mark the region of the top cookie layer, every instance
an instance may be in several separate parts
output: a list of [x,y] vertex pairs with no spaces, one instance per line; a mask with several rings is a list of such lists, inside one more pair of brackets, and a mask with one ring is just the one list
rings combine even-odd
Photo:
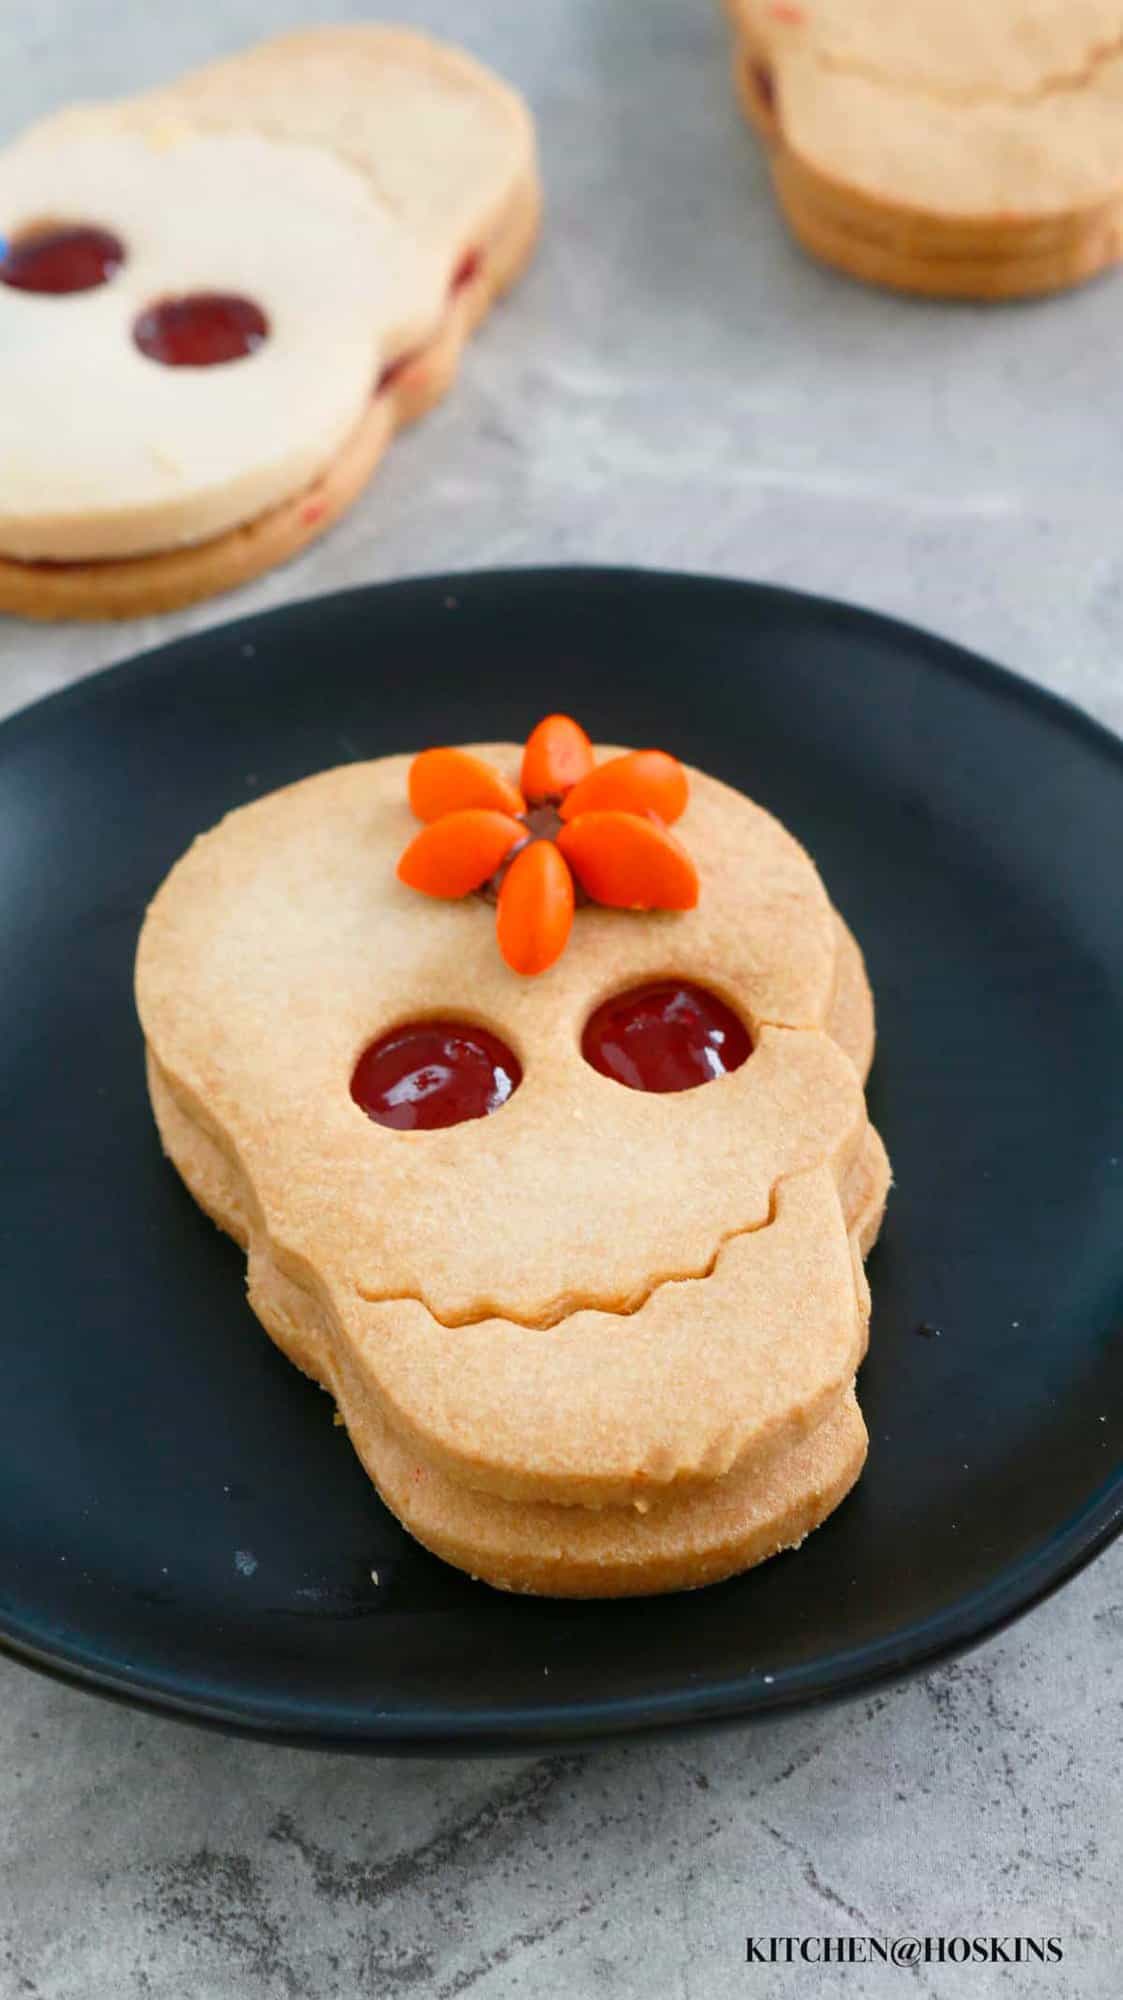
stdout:
[[31,136],[41,140],[111,122],[119,129],[174,130],[183,123],[202,131],[253,131],[278,139],[318,146],[347,161],[363,174],[374,194],[417,239],[440,253],[449,276],[458,254],[487,240],[515,185],[535,173],[534,129],[523,99],[468,54],[408,29],[371,23],[307,29],[279,36],[189,73],[173,84],[116,104],[73,107],[38,125]]
[[[566,956],[543,978],[525,983],[504,966],[494,945],[493,914],[482,902],[430,903],[396,883],[395,860],[415,829],[406,801],[407,759],[395,758],[323,773],[239,811],[197,842],[165,881],[149,912],[138,953],[137,999],[148,1044],[185,1109],[233,1155],[256,1197],[279,1263],[301,1282],[375,1300],[414,1298],[448,1325],[497,1315],[539,1326],[583,1307],[633,1308],[662,1280],[707,1271],[725,1238],[765,1223],[780,1179],[823,1164],[842,1173],[866,1130],[861,1088],[853,1066],[823,1030],[832,1006],[837,956],[834,914],[809,857],[773,819],[741,796],[696,772],[681,833],[699,865],[702,898],[695,912],[653,917],[592,908],[580,911]],[[519,1054],[525,1078],[510,1102],[490,1118],[432,1133],[394,1133],[371,1123],[349,1098],[350,1074],[364,1045],[394,1024],[423,1014],[457,1015],[493,1027]],[[672,973],[712,987],[738,1007],[753,1028],[757,1049],[740,1071],[700,1089],[666,1097],[630,1091],[591,1071],[579,1053],[583,1022],[600,999],[633,983]],[[519,751],[503,744],[480,752],[515,773]]]

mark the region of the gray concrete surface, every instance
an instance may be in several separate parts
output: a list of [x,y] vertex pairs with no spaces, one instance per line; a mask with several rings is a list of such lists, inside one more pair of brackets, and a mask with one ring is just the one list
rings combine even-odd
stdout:
[[[684,1996],[848,1994],[1110,1996],[1119,1991],[1121,1549],[1114,1550],[1060,1596],[966,1661],[867,1702],[754,1730],[544,1761],[371,1764],[249,1746],[122,1710],[0,1665],[0,1997],[13,2000],[288,2000],[288,1996]],[[132,628],[45,630],[0,624],[0,708],[11,708],[171,633],[352,581],[460,565],[572,559],[631,560],[774,578],[862,600],[945,631],[1062,691],[1123,728],[1120,330],[1123,276],[1068,299],[998,311],[918,305],[861,291],[805,264],[776,223],[760,161],[729,100],[723,25],[708,0],[418,0],[395,10],[462,38],[524,87],[539,114],[549,221],[536,269],[473,347],[454,396],[394,450],[362,505],[309,557],[224,604]],[[134,87],[286,22],[342,13],[338,0],[204,0],[174,9],[140,0],[44,0],[0,15],[0,135],[67,97]],[[744,1964],[745,1933],[1034,1933],[1063,1939],[1064,1961],[1044,1967],[765,1969]]]

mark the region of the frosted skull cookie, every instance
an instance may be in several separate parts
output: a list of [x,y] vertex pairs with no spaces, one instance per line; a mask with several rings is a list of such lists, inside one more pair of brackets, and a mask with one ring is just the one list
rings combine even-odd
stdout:
[[576,723],[551,716],[526,743],[439,750],[328,770],[240,809],[194,843],[154,897],[139,943],[136,986],[153,1104],[165,1148],[200,1204],[247,1249],[250,1303],[275,1341],[333,1394],[366,1468],[401,1521],[436,1553],[501,1587],[574,1595],[627,1594],[700,1584],[796,1543],[841,1500],[861,1469],[866,1439],[852,1386],[867,1343],[869,1296],[861,1260],[881,1224],[889,1168],[866,1114],[862,1083],[873,1051],[873,1008],[860,956],[806,854],[775,820],[740,794],[656,751],[594,750]]
[[449,386],[465,336],[527,261],[537,228],[538,192],[532,124],[520,99],[469,57],[405,30],[355,26],[279,38],[138,100],[73,108],[35,127],[0,155],[0,334],[6,391],[0,407],[0,609],[40,617],[124,616],[169,608],[232,586],[301,549],[357,496],[396,425],[425,410]]

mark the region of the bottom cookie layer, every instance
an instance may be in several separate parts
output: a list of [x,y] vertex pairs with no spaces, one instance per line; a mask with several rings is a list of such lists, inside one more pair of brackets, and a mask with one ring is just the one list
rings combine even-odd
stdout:
[[538,233],[541,191],[532,179],[518,189],[472,276],[453,291],[439,333],[422,351],[397,363],[345,446],[313,485],[256,519],[203,543],[141,557],[79,563],[27,563],[0,557],[0,612],[38,621],[74,620],[107,621],[164,613],[236,588],[295,556],[332,526],[361,493],[395,431],[420,417],[442,397],[454,379],[464,343],[498,297],[512,286],[531,257]]
[[500,1589],[573,1598],[658,1594],[700,1586],[729,1577],[802,1542],[840,1504],[860,1476],[867,1452],[867,1432],[852,1390],[810,1437],[760,1470],[737,1471],[694,1494],[643,1513],[627,1508],[594,1509],[507,1501],[460,1486],[410,1452],[387,1427],[361,1426],[351,1440],[386,1504],[415,1538],[441,1558]]
[[[453,1480],[394,1431],[375,1406],[357,1366],[352,1370],[310,1295],[280,1273],[270,1258],[252,1250],[248,1293],[255,1314],[281,1351],[332,1393],[344,1417],[351,1442],[387,1507],[417,1540],[444,1560],[499,1589],[578,1598],[657,1594],[697,1587],[731,1576],[801,1542],[839,1505],[861,1474],[869,1441],[852,1385],[811,1434],[794,1445],[687,1494],[654,1501],[644,1511],[634,1506],[592,1507],[507,1500]],[[231,1212],[225,1224],[239,1238],[245,1233],[245,1218]],[[204,1204],[219,1223],[224,1220],[212,1185]]]

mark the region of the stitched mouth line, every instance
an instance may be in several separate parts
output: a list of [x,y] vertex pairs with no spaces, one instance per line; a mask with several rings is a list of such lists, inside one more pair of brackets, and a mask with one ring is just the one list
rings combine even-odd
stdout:
[[729,1230],[720,1237],[708,1261],[698,1268],[661,1274],[622,1301],[606,1304],[602,1298],[569,1294],[554,1301],[533,1315],[521,1315],[493,1300],[462,1313],[440,1313],[418,1292],[384,1293],[356,1281],[355,1290],[363,1302],[374,1305],[416,1303],[438,1324],[449,1330],[474,1327],[496,1319],[527,1330],[549,1331],[584,1312],[595,1312],[609,1319],[632,1318],[660,1291],[672,1285],[702,1283],[713,1275],[727,1247],[740,1238],[759,1233],[775,1223],[778,1190],[791,1175],[782,1175],[772,1187],[766,1216],[760,1221]]
[[[387,1293],[355,1280],[354,1288],[358,1297],[370,1305],[418,1304],[435,1323],[449,1330],[466,1329],[496,1320],[531,1331],[550,1331],[584,1312],[594,1312],[608,1319],[626,1319],[638,1313],[658,1292],[672,1285],[701,1283],[713,1276],[726,1249],[739,1239],[760,1233],[776,1222],[779,1191],[789,1181],[816,1168],[803,1166],[778,1176],[771,1189],[767,1211],[761,1220],[731,1229],[721,1234],[708,1260],[700,1267],[661,1274],[622,1301],[606,1304],[602,1297],[569,1294],[552,1302],[533,1315],[519,1314],[493,1300],[460,1313],[439,1313],[419,1291]],[[847,1211],[843,1184],[837,1187],[844,1228],[853,1243],[862,1209],[860,1197],[854,1220]],[[861,1162],[871,1128],[867,1123],[846,1169],[847,1173]]]
[[832,74],[858,78],[893,93],[940,103],[953,108],[1028,107],[1056,96],[1075,94],[1092,86],[1101,71],[1123,58],[1123,32],[1109,40],[1092,46],[1082,63],[1070,70],[1046,74],[1035,84],[1016,91],[957,89],[927,85],[913,78],[897,78],[877,66],[846,55],[817,50],[815,59],[819,68]]
[[[720,1235],[709,1258],[699,1267],[662,1273],[624,1299],[609,1303],[595,1295],[568,1294],[553,1301],[534,1314],[519,1314],[497,1301],[486,1301],[462,1312],[440,1313],[420,1291],[385,1292],[356,1280],[352,1282],[355,1295],[367,1305],[416,1304],[437,1324],[448,1330],[468,1329],[495,1320],[530,1331],[550,1331],[584,1312],[594,1312],[607,1319],[628,1319],[643,1309],[658,1292],[673,1285],[702,1283],[713,1276],[726,1249],[739,1239],[760,1233],[776,1222],[779,1191],[790,1180],[815,1169],[804,1165],[778,1177],[771,1189],[766,1213],[760,1220],[733,1228]],[[221,1142],[176,1100],[160,1073],[181,1114],[219,1153],[242,1187],[248,1187],[247,1175]],[[839,1194],[843,1223],[848,1235],[853,1234],[840,1187]],[[851,1167],[860,1159],[867,1126],[849,1163]]]
[[[594,1312],[611,1319],[628,1319],[643,1309],[656,1294],[670,1285],[700,1283],[712,1277],[726,1248],[736,1240],[762,1231],[775,1224],[779,1191],[787,1181],[814,1169],[805,1165],[778,1176],[772,1186],[765,1215],[758,1221],[740,1225],[721,1234],[706,1262],[698,1267],[662,1273],[624,1298],[607,1304],[602,1296],[572,1293],[554,1300],[533,1314],[517,1314],[494,1299],[460,1312],[439,1313],[420,1291],[385,1292],[372,1285],[354,1281],[354,1291],[363,1302],[370,1305],[417,1304],[435,1323],[449,1330],[466,1329],[496,1320],[528,1330],[549,1331],[584,1312]],[[859,1162],[869,1129],[868,1120],[847,1164],[847,1170]],[[840,1185],[839,1199],[848,1236],[853,1234]],[[762,1021],[761,1027],[781,1025]]]
[[[709,1257],[701,1266],[661,1273],[623,1299],[607,1304],[602,1296],[570,1293],[553,1300],[533,1314],[520,1314],[492,1299],[459,1312],[440,1313],[419,1289],[388,1292],[352,1279],[353,1294],[367,1305],[416,1304],[438,1325],[447,1330],[469,1329],[495,1320],[529,1331],[550,1331],[582,1313],[592,1311],[607,1319],[627,1319],[641,1311],[658,1292],[673,1285],[702,1283],[713,1276],[726,1249],[737,1240],[760,1233],[776,1221],[779,1191],[787,1182],[828,1163],[824,1160],[779,1174],[771,1186],[765,1214],[759,1220],[731,1228],[720,1234]],[[252,1186],[240,1162],[223,1141],[182,1104],[158,1058],[152,1057],[155,1068],[182,1116],[220,1153],[227,1167],[244,1188]],[[844,1187],[847,1174],[860,1162],[871,1127],[866,1119],[836,1187],[843,1224],[849,1239],[854,1233],[846,1205]],[[778,1023],[763,1020],[760,1026],[779,1027]]]

